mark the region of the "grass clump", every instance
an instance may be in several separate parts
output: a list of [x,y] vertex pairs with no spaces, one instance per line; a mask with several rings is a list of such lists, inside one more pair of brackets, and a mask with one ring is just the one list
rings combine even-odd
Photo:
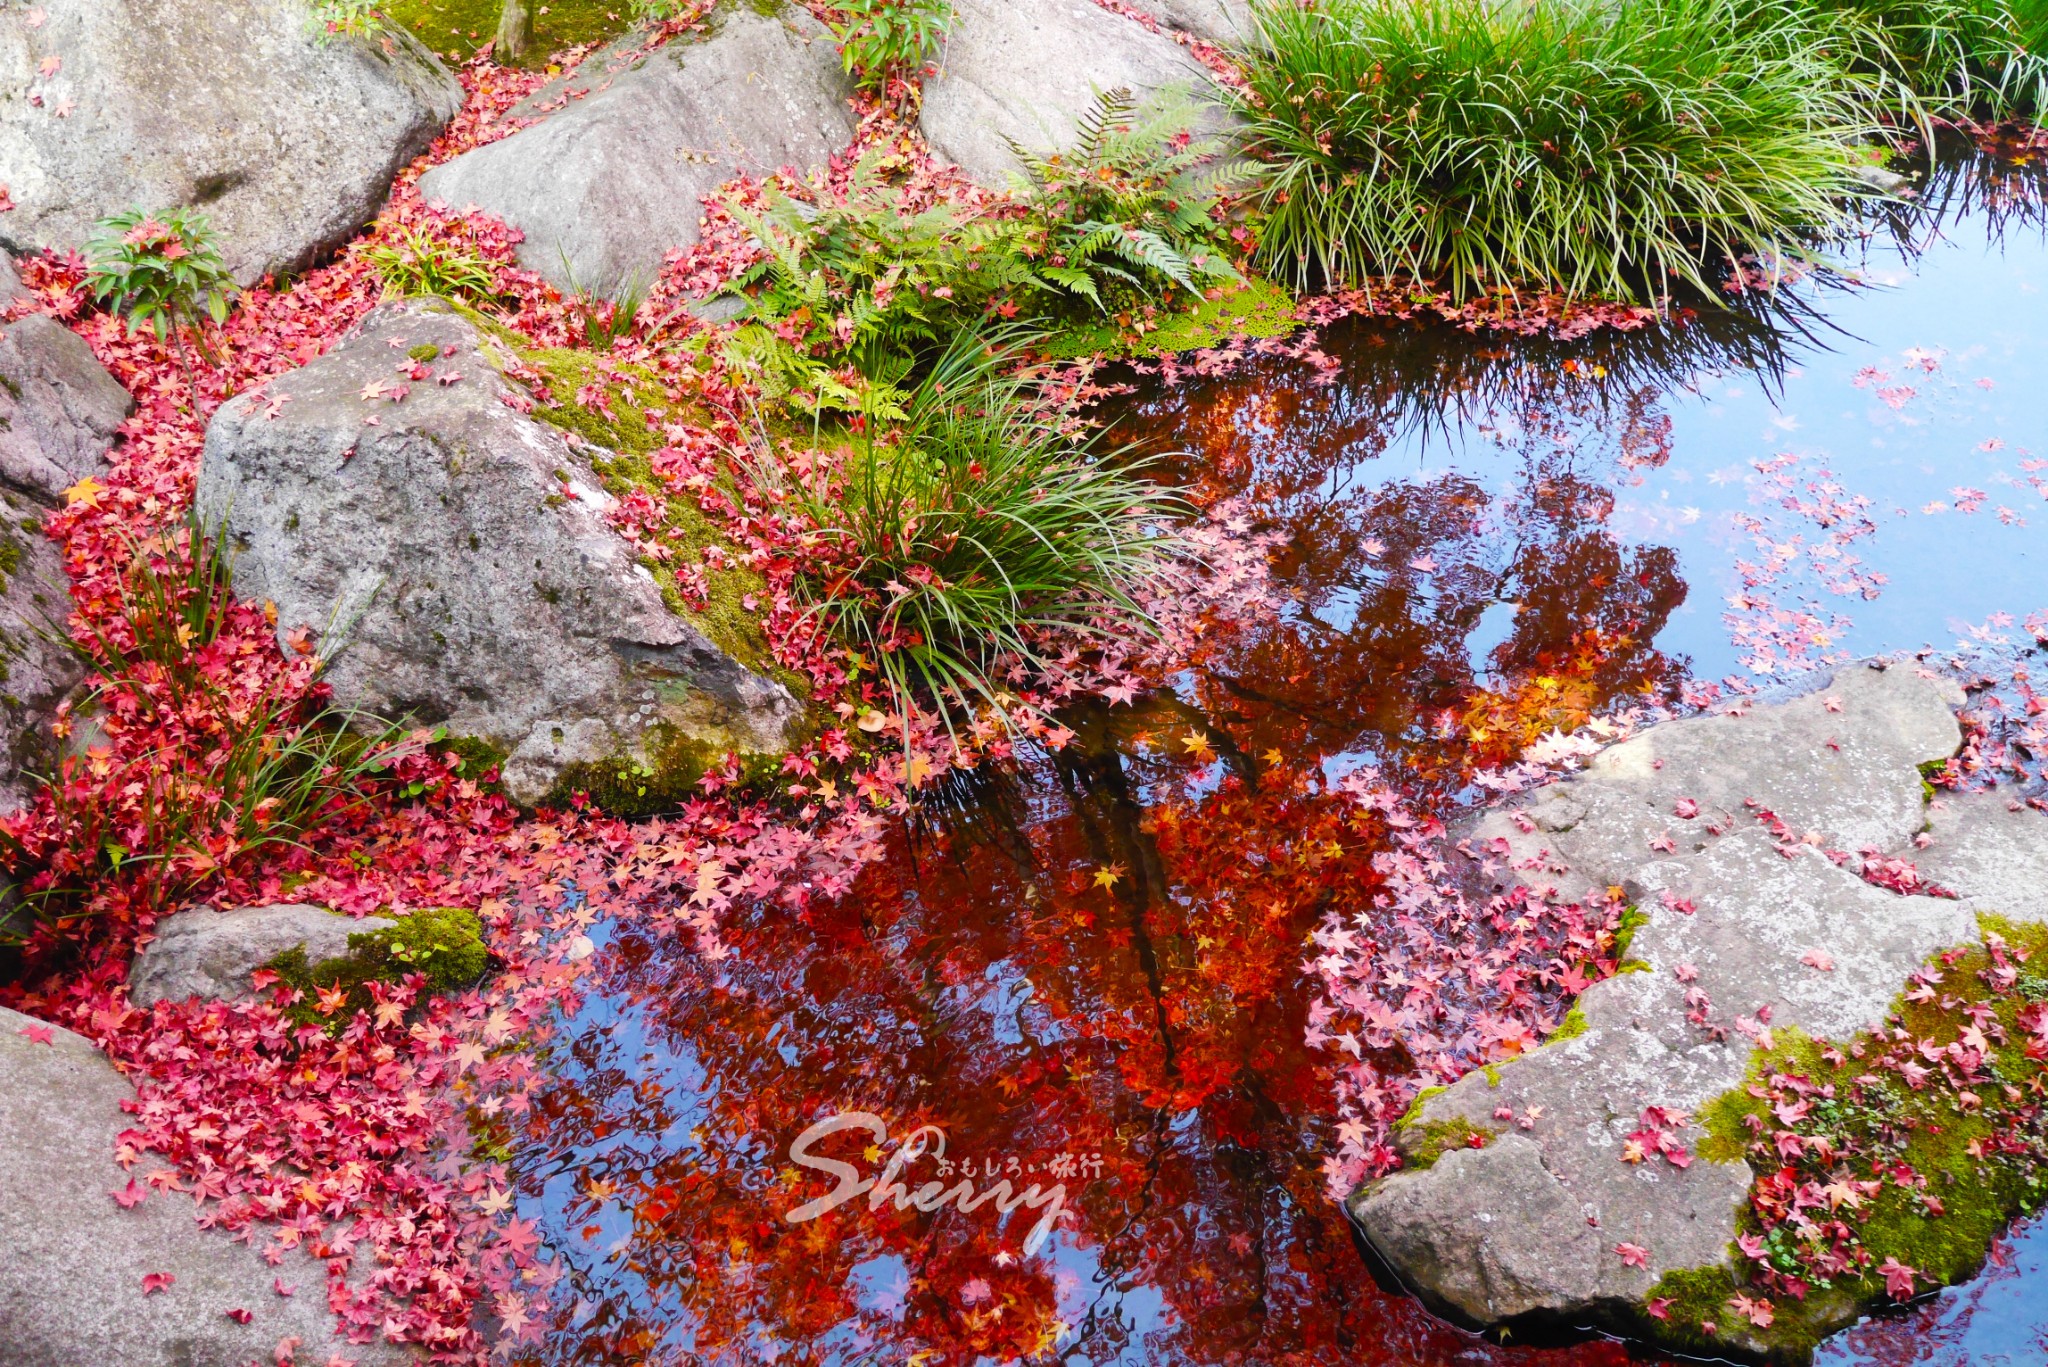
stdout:
[[363,256],[383,280],[386,299],[432,296],[478,305],[494,303],[498,295],[496,267],[477,250],[460,242],[414,228],[402,228],[376,239],[363,249]]
[[423,976],[428,993],[444,994],[472,985],[482,977],[491,960],[477,915],[461,908],[421,908],[399,918],[391,927],[349,935],[349,954],[310,964],[303,946],[295,946],[266,965],[285,984],[303,995],[287,1013],[300,1023],[320,1023],[338,1031],[358,1012],[371,1008],[370,982],[397,983],[414,974]]
[[763,472],[782,485],[818,530],[819,553],[798,575],[797,588],[814,610],[905,703],[919,696],[1007,710],[1014,702],[1003,681],[1043,669],[1048,641],[1108,640],[1150,628],[1136,596],[1144,582],[1161,572],[1166,523],[1182,511],[1177,496],[1140,478],[1140,466],[1103,459],[1067,435],[1058,413],[1043,411],[1029,381],[1014,374],[1015,348],[973,332],[957,339],[908,399],[902,422],[850,432],[838,461]]
[[1924,109],[1943,115],[2006,117],[2048,111],[2048,4],[2042,0],[1810,0],[1817,12],[1841,19],[1860,66],[1883,79],[1893,90],[1896,103],[1909,115]]
[[1533,0],[1320,0],[1310,5],[1254,0],[1254,40],[1238,53],[1249,85],[1236,99],[1252,154],[1262,160],[1260,262],[1295,281],[1353,285],[1396,272],[1440,282],[1459,300],[1500,285],[1535,285],[1569,294],[1657,300],[1680,281],[1709,294],[1721,264],[1745,254],[1796,256],[1812,237],[1842,224],[1841,196],[1856,189],[1854,143],[1866,127],[1863,92],[1829,47],[1834,26],[1795,3],[1742,4],[1737,0]]
[[1723,1163],[1745,1158],[1758,1174],[1739,1224],[1737,1269],[1700,1269],[1667,1277],[1651,1296],[1670,1300],[1645,1327],[1658,1340],[1693,1350],[1727,1345],[1731,1334],[1789,1354],[1803,1353],[1867,1305],[1911,1297],[1973,1276],[1991,1243],[2014,1217],[2048,1205],[2048,1006],[2023,990],[2048,945],[2048,927],[1986,919],[1986,943],[1943,952],[1918,973],[1881,1030],[1836,1044],[1784,1030],[1754,1054],[1747,1082],[1701,1109],[1699,1157]]

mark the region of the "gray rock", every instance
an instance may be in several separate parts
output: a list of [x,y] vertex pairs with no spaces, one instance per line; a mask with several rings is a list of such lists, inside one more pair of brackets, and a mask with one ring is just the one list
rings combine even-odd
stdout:
[[1224,47],[1240,46],[1251,41],[1255,32],[1255,22],[1248,0],[1154,0],[1147,8],[1164,24],[1198,39]]
[[[117,1136],[133,1124],[121,1107],[135,1091],[87,1040],[52,1027],[52,1044],[36,1043],[21,1031],[41,1027],[28,1017],[0,1008],[0,1362],[7,1367],[244,1367],[254,1361],[270,1362],[281,1339],[299,1337],[299,1362],[320,1363],[335,1354],[366,1367],[395,1367],[415,1361],[408,1351],[384,1341],[360,1345],[345,1342],[326,1303],[326,1267],[298,1248],[272,1267],[257,1249],[196,1225],[192,1204],[181,1194],[154,1192],[128,1210],[109,1197],[151,1166],[147,1159],[134,1174],[113,1161]],[[141,1279],[160,1272],[175,1278],[167,1289],[145,1296]],[[298,1288],[290,1298],[275,1294],[273,1278]],[[230,1308],[250,1311],[247,1326],[227,1317]]]
[[17,5],[0,13],[0,137],[0,164],[17,207],[0,218],[0,244],[15,250],[77,247],[91,232],[95,220],[134,207],[198,206],[209,216],[235,278],[249,284],[267,272],[302,269],[348,238],[380,209],[395,174],[420,153],[463,103],[460,87],[432,54],[402,31],[385,41],[319,40],[306,0],[243,0],[230,15],[208,0],[164,0],[141,9],[127,0],[67,0],[43,10]]
[[630,70],[600,78],[609,83],[512,136],[466,153],[424,175],[419,190],[428,201],[483,209],[524,233],[519,262],[567,288],[609,296],[631,284],[652,285],[668,252],[697,242],[704,196],[743,171],[759,176],[787,167],[806,173],[849,144],[857,126],[848,101],[851,93],[830,35],[806,10],[787,4],[771,17],[741,3],[722,12],[713,35],[697,43],[670,42]]
[[[131,397],[97,361],[84,340],[47,314],[32,314],[10,323],[0,323],[0,482],[54,504],[73,483],[105,468],[105,456],[117,429],[133,407]],[[0,310],[23,292],[10,260],[0,253]]]
[[395,927],[398,922],[382,917],[351,918],[312,904],[273,904],[220,910],[205,906],[187,908],[157,923],[152,940],[135,958],[129,980],[131,1000],[145,1007],[161,1000],[206,999],[246,999],[254,996],[250,974],[293,948],[302,948],[310,965],[349,954],[349,936]]
[[[1480,822],[1466,846],[1494,865],[1494,887],[1517,883],[1567,896],[1620,884],[1647,918],[1628,945],[1631,967],[1580,994],[1583,1030],[1494,1069],[1471,1074],[1426,1100],[1396,1139],[1412,1155],[1432,1133],[1486,1131],[1498,1137],[1481,1150],[1448,1152],[1431,1168],[1398,1172],[1353,1194],[1349,1208],[1373,1245],[1432,1302],[1468,1320],[1491,1325],[1520,1317],[1622,1320],[1666,1271],[1727,1264],[1752,1173],[1745,1163],[1624,1161],[1624,1146],[1649,1105],[1689,1115],[1743,1081],[1760,1032],[1795,1026],[1816,1037],[1844,1038],[1879,1024],[1915,969],[1937,950],[1978,938],[1971,902],[1882,891],[1807,842],[1779,839],[1743,801],[1752,799],[1828,849],[1906,851],[1927,819],[1916,765],[1949,755],[1959,742],[1953,687],[1901,667],[1845,669],[1814,693],[1748,713],[1664,723],[1601,753],[1582,772]],[[2038,878],[2048,863],[2048,829],[2019,826],[2001,797],[1954,811],[1953,858]],[[1975,883],[2003,899],[2015,878],[1981,873]],[[1645,1249],[1647,1267],[1626,1265],[1614,1249],[1623,1241]],[[1703,1133],[1689,1121],[1674,1133],[1691,1150]],[[1675,814],[1681,796],[1700,802],[1696,817]]]
[[54,769],[57,748],[50,724],[60,702],[83,679],[83,662],[59,640],[70,605],[68,583],[58,548],[41,530],[46,508],[11,488],[0,484],[0,812],[14,810],[26,801],[34,785],[30,775],[46,775]]
[[[981,182],[1002,188],[1022,169],[1011,143],[1042,153],[1072,144],[1079,123],[1103,92],[1125,88],[1141,99],[1182,92],[1213,93],[1207,72],[1168,36],[1155,33],[1088,0],[955,0],[955,15],[935,77],[924,83],[921,123],[934,150]],[[1212,126],[1225,124],[1218,107]]]
[[[539,800],[569,763],[635,753],[656,737],[685,736],[753,752],[781,750],[802,707],[781,684],[745,668],[690,620],[669,610],[654,579],[603,518],[612,501],[586,459],[553,427],[524,416],[506,401],[516,394],[495,365],[512,361],[445,304],[418,300],[376,309],[354,337],[309,366],[222,406],[206,434],[197,499],[205,517],[226,517],[238,553],[234,581],[241,596],[276,602],[280,632],[308,626],[330,656],[326,674],[341,705],[450,728],[512,753],[503,776],[516,799]],[[360,397],[371,383],[395,385],[394,360],[427,343],[443,353],[401,402]]]
[[1924,875],[1957,894],[1968,909],[2021,921],[2048,922],[2048,815],[2023,803],[2006,788],[1968,794],[1943,794],[1928,804],[1931,844],[1907,855]]

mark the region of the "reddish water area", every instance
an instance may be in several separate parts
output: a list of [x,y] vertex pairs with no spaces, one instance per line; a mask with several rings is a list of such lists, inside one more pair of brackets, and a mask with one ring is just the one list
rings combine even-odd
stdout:
[[[1441,1322],[1377,1270],[1332,1196],[1378,1164],[1384,1116],[1419,1087],[1533,1046],[1613,958],[1609,919],[1424,924],[1389,894],[1389,855],[1426,822],[1484,798],[1489,777],[1561,735],[1797,678],[1853,653],[1924,648],[1952,660],[2027,653],[2048,542],[2048,246],[2032,169],[1962,157],[1943,162],[1918,209],[1876,217],[1831,270],[1682,327],[1558,343],[1354,319],[1329,327],[1315,356],[1227,356],[1135,377],[1110,410],[1118,437],[1159,453],[1192,496],[1271,546],[1280,611],[1218,612],[1196,664],[1148,696],[1071,710],[1072,745],[952,777],[890,832],[887,853],[843,899],[780,899],[735,910],[711,953],[650,921],[599,922],[588,990],[542,1051],[554,1080],[510,1142],[522,1215],[535,1221],[568,1267],[538,1363],[1482,1364],[1575,1367],[1660,1359],[1599,1339],[1504,1344]],[[1977,1282],[1840,1335],[1823,1360],[1872,1364],[2048,1362],[2048,1237],[2018,1230]],[[1339,951],[1372,957],[1372,1028],[1348,1029],[1316,961]],[[1332,945],[1330,915],[1365,916],[1364,944]],[[1361,805],[1361,774],[1391,798]]]

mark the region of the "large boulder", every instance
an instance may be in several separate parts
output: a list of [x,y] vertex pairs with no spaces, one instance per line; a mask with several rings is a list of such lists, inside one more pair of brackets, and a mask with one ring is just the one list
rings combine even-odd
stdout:
[[184,909],[157,923],[150,943],[136,956],[129,978],[131,1000],[144,1007],[161,1000],[204,999],[240,999],[254,996],[251,975],[293,949],[301,949],[309,966],[350,955],[350,936],[394,928],[399,922],[383,917],[352,918],[313,904],[273,904],[224,909],[201,906]]
[[[32,314],[0,325],[0,812],[19,806],[29,792],[26,772],[48,771],[54,755],[49,723],[60,700],[80,681],[84,669],[76,656],[55,639],[70,606],[58,548],[41,533],[44,515],[71,484],[105,468],[105,456],[116,429],[133,405],[125,391],[98,363],[83,340],[49,316]],[[21,297],[22,289],[10,261],[0,253],[0,313]]]
[[[2048,818],[1996,796],[1943,799],[1930,814],[1917,766],[1949,757],[1960,743],[1954,688],[1898,666],[1846,668],[1809,695],[1747,712],[1666,723],[1602,752],[1582,773],[1481,819],[1462,842],[1498,891],[1516,883],[1547,898],[1579,898],[1619,886],[1641,914],[1623,971],[1583,992],[1570,1030],[1519,1060],[1469,1075],[1420,1103],[1396,1132],[1410,1167],[1354,1192],[1349,1209],[1371,1243],[1433,1304],[1468,1322],[1559,1321],[1642,1325],[1646,1298],[1665,1273],[1738,1268],[1737,1221],[1755,1175],[1744,1161],[1623,1161],[1648,1106],[1682,1117],[1670,1134],[1690,1152],[1700,1140],[1699,1109],[1745,1084],[1762,1027],[1843,1041],[1880,1025],[1918,968],[1936,951],[1979,940],[1978,909],[2038,915],[2038,880],[2048,863]],[[1945,848],[1942,866],[1967,888],[1963,899],[1886,891],[1854,873],[1862,852],[1928,859]],[[1841,1296],[1813,1313],[1844,1324],[1859,1307]],[[1762,1351],[1729,1323],[1723,1345]],[[1915,847],[1933,815],[1933,848]]]
[[953,20],[935,76],[924,83],[921,123],[933,150],[983,183],[1002,188],[1023,168],[1011,144],[1042,154],[1069,146],[1100,95],[1120,88],[1143,100],[1214,94],[1207,71],[1171,38],[1087,0],[1046,0],[1028,4],[1005,0],[955,0]]
[[1253,40],[1256,24],[1249,0],[1155,0],[1147,8],[1164,24],[1200,40],[1224,47],[1242,46]]
[[[366,1367],[395,1367],[415,1361],[409,1352],[383,1340],[361,1345],[344,1341],[327,1306],[325,1266],[297,1247],[273,1267],[259,1249],[198,1225],[187,1197],[155,1191],[128,1209],[111,1198],[136,1176],[114,1161],[117,1137],[132,1124],[121,1108],[135,1090],[87,1040],[0,1008],[0,1362],[7,1367],[79,1367],[84,1363],[134,1367],[239,1367],[272,1360],[282,1339],[299,1338],[296,1361],[315,1364],[337,1358]],[[161,1290],[145,1291],[144,1278],[168,1277]],[[288,1297],[274,1290],[280,1282],[298,1292]]]
[[698,241],[704,196],[742,172],[760,176],[788,167],[800,173],[819,167],[850,142],[858,126],[848,103],[851,93],[829,32],[804,9],[787,3],[768,14],[744,2],[721,10],[708,37],[696,42],[672,41],[534,126],[458,157],[421,177],[420,192],[428,201],[482,209],[524,233],[519,262],[569,289],[605,295],[653,284],[668,252]]
[[[503,778],[515,799],[545,796],[568,765],[645,754],[679,736],[751,752],[783,749],[803,708],[782,684],[751,671],[709,638],[697,620],[671,611],[653,577],[604,519],[612,503],[583,446],[518,410],[532,405],[498,370],[515,360],[442,302],[418,301],[376,309],[352,338],[314,363],[219,409],[205,439],[197,499],[204,516],[228,520],[238,594],[274,602],[286,640],[318,639],[338,702],[386,717],[437,723],[510,753]],[[393,364],[429,372],[402,393]]]
[[0,244],[15,250],[77,247],[98,219],[128,209],[197,206],[210,218],[234,277],[247,284],[267,273],[302,269],[349,237],[380,210],[396,173],[421,152],[464,102],[461,88],[431,54],[402,30],[373,41],[324,38],[304,0],[239,0],[229,8],[204,0],[54,0],[47,5],[0,8],[0,162],[15,208],[0,217]]

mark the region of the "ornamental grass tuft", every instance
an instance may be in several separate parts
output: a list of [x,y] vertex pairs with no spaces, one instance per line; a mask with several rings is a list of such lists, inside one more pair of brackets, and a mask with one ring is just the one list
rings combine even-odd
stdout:
[[1809,0],[1816,12],[1841,19],[1860,67],[1891,86],[1894,104],[1915,116],[1925,112],[1955,117],[2011,117],[2048,110],[2048,0]]
[[1393,273],[1435,280],[1462,299],[1494,286],[1534,285],[1576,295],[1657,300],[1681,283],[1711,294],[1722,264],[1748,253],[1768,259],[1796,255],[1843,222],[1843,197],[1856,190],[1857,141],[1869,131],[1873,87],[1843,60],[1840,21],[1795,4],[1733,0],[1310,0],[1254,0],[1254,37],[1238,55],[1249,83],[1237,99],[1251,153],[1266,164],[1259,196],[1261,264],[1298,281],[1353,286]]
[[1154,630],[1140,602],[1144,585],[1165,571],[1173,523],[1185,510],[1177,494],[1142,477],[1144,462],[1097,454],[1069,434],[1058,410],[1048,411],[1015,366],[1029,332],[962,333],[910,396],[904,421],[881,430],[854,430],[837,461],[770,472],[819,530],[822,554],[799,573],[798,592],[815,613],[892,689],[907,717],[918,699],[1010,711],[1023,684],[1069,645],[1113,638],[1129,641]]

